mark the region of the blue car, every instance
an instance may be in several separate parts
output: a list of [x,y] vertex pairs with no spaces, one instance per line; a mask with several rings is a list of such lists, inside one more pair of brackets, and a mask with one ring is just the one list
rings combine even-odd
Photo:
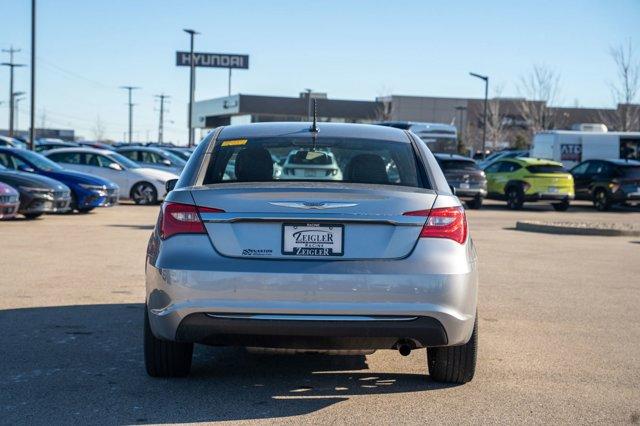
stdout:
[[0,164],[9,169],[32,173],[48,177],[63,183],[71,189],[72,200],[71,207],[81,213],[87,213],[97,207],[105,207],[115,205],[118,200],[119,187],[113,182],[87,174],[65,169],[42,155],[28,150],[21,149],[0,147]]

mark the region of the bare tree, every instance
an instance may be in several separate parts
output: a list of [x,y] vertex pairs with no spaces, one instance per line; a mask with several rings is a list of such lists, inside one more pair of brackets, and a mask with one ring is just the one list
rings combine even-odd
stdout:
[[615,122],[616,127],[622,131],[630,131],[638,129],[640,125],[640,105],[633,105],[640,91],[640,62],[636,59],[635,50],[630,39],[628,39],[626,44],[622,43],[615,47],[611,47],[609,53],[615,63],[617,70],[617,82],[611,84],[611,88],[614,101],[617,105],[617,109],[614,114]]
[[490,144],[490,148],[494,150],[498,148],[497,143],[504,142],[505,136],[505,122],[504,115],[501,110],[501,96],[503,89],[503,85],[497,85],[494,90],[494,94],[493,98],[488,100],[487,105],[487,119],[486,123],[487,129],[487,137]]
[[550,106],[558,100],[559,93],[560,75],[550,68],[544,65],[534,65],[533,69],[528,75],[521,77],[519,87],[520,92],[526,98],[518,104],[519,112],[528,124],[530,130],[534,133],[544,130],[553,128],[555,124],[555,112]]
[[104,124],[101,119],[99,115],[96,118],[96,119],[95,123],[92,129],[93,136],[96,141],[101,141],[105,138],[106,130]]

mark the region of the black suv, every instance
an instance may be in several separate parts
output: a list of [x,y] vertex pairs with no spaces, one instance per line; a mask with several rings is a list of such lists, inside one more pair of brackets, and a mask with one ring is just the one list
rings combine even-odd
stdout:
[[480,209],[487,194],[487,181],[484,173],[473,159],[459,155],[447,154],[434,154],[449,184],[455,188],[455,193],[461,201],[465,201],[468,208],[475,209]]
[[596,209],[603,211],[607,210],[614,204],[620,204],[632,202],[640,203],[640,161],[630,160],[605,160],[591,159],[577,165],[570,171],[574,178],[575,192],[575,199],[592,200]]

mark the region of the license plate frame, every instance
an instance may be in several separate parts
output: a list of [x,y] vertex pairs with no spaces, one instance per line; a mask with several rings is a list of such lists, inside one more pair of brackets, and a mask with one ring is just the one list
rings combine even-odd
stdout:
[[[310,222],[300,222],[292,223],[283,223],[281,233],[282,237],[281,244],[281,253],[285,255],[299,257],[327,258],[344,256],[344,224],[334,223]],[[296,241],[294,240],[303,237],[303,235],[307,235],[311,240],[316,239],[316,241]],[[326,240],[326,235],[332,235],[330,241]],[[299,237],[294,234],[299,232],[304,232]],[[334,238],[338,235],[339,239]],[[336,250],[339,246],[339,252]]]

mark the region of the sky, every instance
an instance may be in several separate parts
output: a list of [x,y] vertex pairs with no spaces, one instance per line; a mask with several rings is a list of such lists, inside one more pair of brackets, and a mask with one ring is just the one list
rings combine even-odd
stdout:
[[[134,140],[157,140],[158,103],[154,96],[163,93],[170,96],[165,125],[165,139],[186,145],[189,68],[175,66],[175,50],[188,50],[189,38],[182,30],[190,27],[200,32],[195,41],[196,51],[250,54],[250,69],[233,72],[232,93],[296,96],[306,88],[328,93],[329,98],[372,100],[378,96],[393,94],[404,95],[458,97],[483,97],[483,82],[468,76],[469,71],[490,75],[491,87],[502,87],[502,96],[521,96],[518,81],[536,65],[545,65],[560,75],[559,105],[602,107],[613,106],[610,84],[616,77],[616,69],[608,52],[610,47],[631,40],[640,59],[640,0],[421,1],[320,1],[112,0],[108,1],[64,0],[37,0],[36,126],[76,129],[76,134],[93,140],[98,119],[110,139],[122,140],[128,125],[127,97],[122,85],[141,86],[134,94]],[[0,48],[22,48],[14,57],[16,63],[30,64],[30,0],[0,0]],[[197,69],[195,99],[200,100],[228,95],[226,69]],[[1,67],[0,78],[0,129],[8,126],[9,67]],[[15,91],[29,92],[29,67],[16,69]],[[27,128],[29,101],[20,102],[19,128]],[[0,53],[1,62],[8,61],[8,53]]]

